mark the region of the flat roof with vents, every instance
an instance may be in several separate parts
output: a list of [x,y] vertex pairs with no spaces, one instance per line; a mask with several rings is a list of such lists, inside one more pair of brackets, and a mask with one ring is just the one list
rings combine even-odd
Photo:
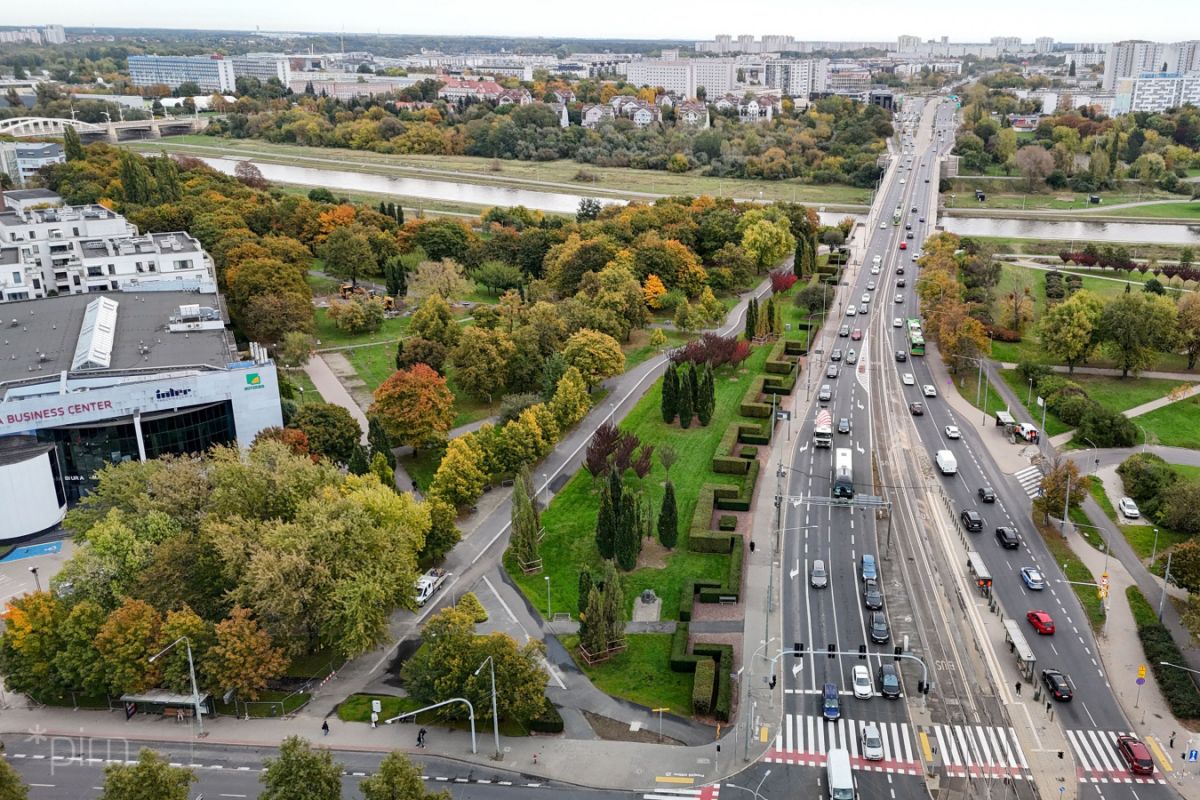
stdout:
[[110,366],[117,322],[118,302],[106,297],[101,297],[90,302],[86,308],[71,367],[73,371],[89,369],[104,369]]

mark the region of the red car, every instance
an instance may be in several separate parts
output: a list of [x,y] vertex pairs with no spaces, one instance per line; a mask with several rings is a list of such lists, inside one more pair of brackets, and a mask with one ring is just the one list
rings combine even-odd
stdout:
[[862,340],[862,332],[860,328],[856,328],[852,331],[850,339],[855,340]]
[[1118,736],[1117,741],[1117,748],[1132,773],[1147,775],[1154,774],[1154,765],[1149,751],[1144,743],[1132,736]]
[[1055,625],[1051,617],[1047,612],[1040,610],[1035,610],[1027,612],[1027,619],[1039,634],[1046,635],[1051,635],[1055,633]]
[[902,250],[906,250],[907,248],[907,244],[905,241],[901,241],[899,245],[899,249]]

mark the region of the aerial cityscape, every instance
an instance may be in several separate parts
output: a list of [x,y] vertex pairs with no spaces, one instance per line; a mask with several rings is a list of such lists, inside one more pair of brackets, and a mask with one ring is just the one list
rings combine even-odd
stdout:
[[283,8],[219,2],[205,10],[133,5],[7,9],[0,25],[0,800],[462,800],[731,800],[1200,800],[1200,36],[1188,7],[1016,3],[1004,10],[919,0],[901,11],[871,0],[799,14],[789,3],[617,5],[591,13],[464,1],[448,13],[296,3]]

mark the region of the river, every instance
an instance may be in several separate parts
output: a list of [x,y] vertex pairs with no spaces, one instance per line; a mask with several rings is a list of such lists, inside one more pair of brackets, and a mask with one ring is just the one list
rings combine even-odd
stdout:
[[[401,196],[485,206],[522,206],[547,212],[574,213],[586,195],[421,178],[392,176],[360,172],[311,168],[255,161],[256,166],[268,181],[304,186],[325,187],[333,191],[356,192]],[[1077,220],[1050,221],[949,216],[940,219],[946,230],[960,235],[1062,240],[1178,244],[1200,244],[1200,225],[1096,222]],[[232,174],[239,160],[207,157],[200,159],[225,174]],[[833,224],[849,216],[860,222],[864,217],[842,212],[820,213],[822,224]],[[624,200],[601,196],[596,199],[605,204],[624,204]]]

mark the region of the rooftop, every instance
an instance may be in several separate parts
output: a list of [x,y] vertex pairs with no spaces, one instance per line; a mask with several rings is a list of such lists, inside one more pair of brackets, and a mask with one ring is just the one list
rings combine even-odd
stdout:
[[210,297],[186,292],[108,292],[101,294],[82,294],[13,302],[0,306],[0,386],[40,377],[47,379],[64,370],[71,371],[88,305],[102,297],[117,302],[115,325],[108,368],[84,370],[82,374],[103,374],[120,370],[198,366],[222,368],[237,358],[226,330],[193,330],[186,334],[168,332],[167,325],[171,316],[178,313],[179,307],[206,301]]
[[[30,210],[23,214],[14,209],[0,211],[0,225],[21,226],[32,224],[65,222],[86,219],[115,219],[121,216],[100,205],[82,205]],[[54,199],[47,196],[46,200]],[[5,195],[14,194],[10,192]]]
[[23,202],[40,201],[53,202],[61,200],[60,195],[52,190],[40,189],[22,189],[6,191],[3,193],[5,198],[17,202]]

